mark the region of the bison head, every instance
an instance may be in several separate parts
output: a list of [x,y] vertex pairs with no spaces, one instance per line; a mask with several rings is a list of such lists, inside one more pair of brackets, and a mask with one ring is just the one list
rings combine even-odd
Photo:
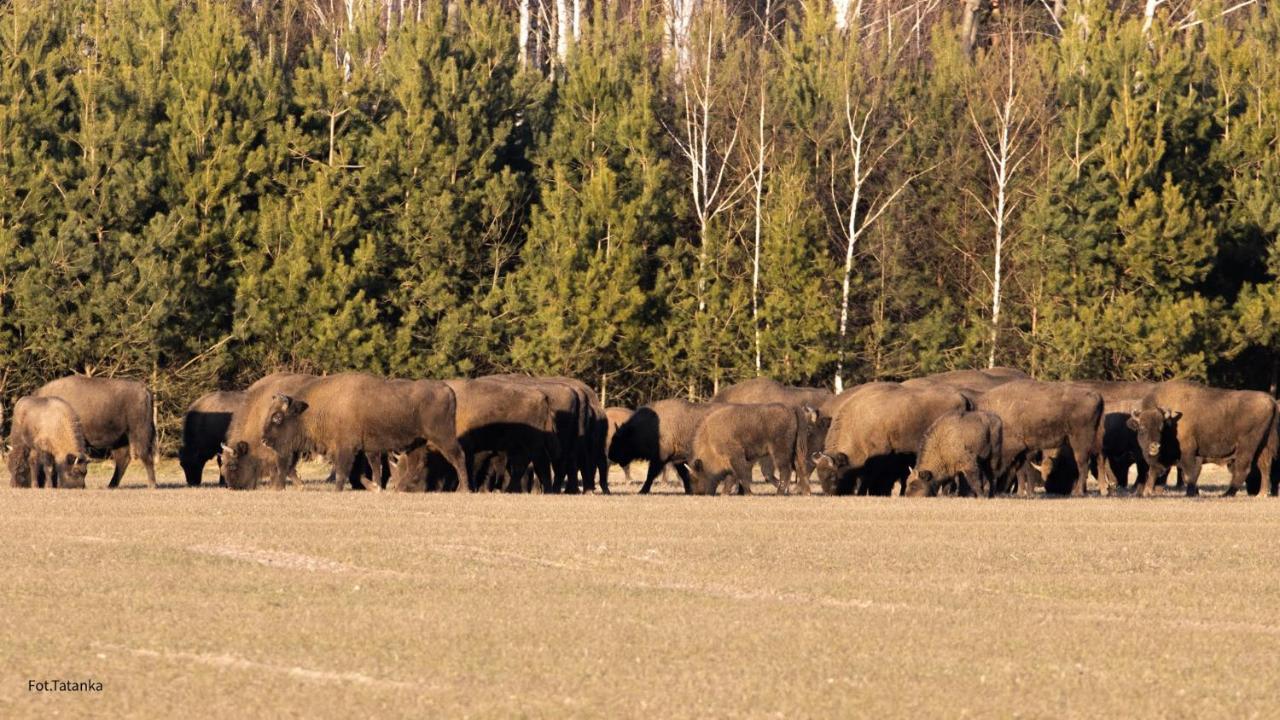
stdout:
[[83,453],[77,454],[67,454],[57,466],[59,487],[71,489],[84,489],[89,463],[89,458]]
[[391,471],[388,487],[401,492],[421,492],[426,490],[427,461],[428,451],[426,445],[410,451],[392,453],[388,458]]
[[932,472],[928,470],[919,470],[910,474],[905,487],[905,495],[911,497],[926,497],[936,494],[934,483],[934,476]]
[[28,487],[30,480],[30,455],[26,447],[9,447],[7,451],[7,462],[10,474],[10,481],[11,487]]
[[297,418],[309,408],[308,403],[283,394],[276,394],[271,401],[262,430],[262,444],[275,449],[280,448],[286,445],[290,435],[296,432]]
[[240,441],[231,446],[222,444],[221,463],[223,477],[229,489],[255,489],[258,481],[257,463],[250,453],[251,448],[247,442]]
[[1171,456],[1176,448],[1177,423],[1182,416],[1181,412],[1159,407],[1151,407],[1134,411],[1126,423],[1128,427],[1136,433],[1138,444],[1153,469],[1164,470],[1170,462],[1177,459]]
[[836,494],[840,480],[849,470],[849,457],[843,453],[829,453],[820,451],[814,453],[810,458],[813,464],[819,481],[825,494]]

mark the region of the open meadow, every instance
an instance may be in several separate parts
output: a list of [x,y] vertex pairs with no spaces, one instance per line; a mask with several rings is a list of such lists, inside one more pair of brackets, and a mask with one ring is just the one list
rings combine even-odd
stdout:
[[[0,514],[7,550],[0,559],[0,717],[162,716],[166,715],[335,717],[448,716],[1030,716],[1260,716],[1276,706],[1280,649],[1280,586],[1272,534],[1280,523],[1280,502],[1266,499],[949,499],[778,497],[758,482],[756,498],[683,497],[670,484],[643,498],[614,471],[615,497],[328,492],[323,467],[304,466],[307,489],[234,493],[210,485],[188,490],[174,464],[163,464],[160,491],[145,491],[141,473],[131,469],[120,491],[105,492],[106,467],[95,464],[87,491],[0,490]],[[101,693],[30,692],[31,679],[101,681]],[[1206,494],[1220,493],[1222,474],[1214,472]]]

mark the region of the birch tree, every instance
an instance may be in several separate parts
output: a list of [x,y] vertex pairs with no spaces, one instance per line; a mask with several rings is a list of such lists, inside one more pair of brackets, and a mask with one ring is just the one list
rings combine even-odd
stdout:
[[1010,221],[1020,201],[1013,193],[1014,186],[1033,147],[1026,133],[1030,124],[1030,113],[1016,78],[1017,61],[1013,33],[1011,27],[1005,36],[1000,88],[985,98],[991,109],[990,123],[979,118],[974,108],[975,100],[971,99],[968,112],[978,142],[986,159],[991,178],[990,198],[978,199],[983,211],[992,223],[992,267],[988,277],[991,289],[988,367],[994,367],[998,350],[1002,294],[1005,272],[1006,245],[1010,239]]

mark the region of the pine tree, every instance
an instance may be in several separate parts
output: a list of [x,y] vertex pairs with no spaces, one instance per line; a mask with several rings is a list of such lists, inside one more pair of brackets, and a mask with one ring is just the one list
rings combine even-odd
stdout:
[[648,59],[658,40],[653,33],[634,33],[620,23],[615,11],[598,8],[556,87],[551,127],[538,158],[537,175],[543,196],[531,216],[522,265],[507,284],[504,307],[514,365],[528,371],[582,377],[608,387],[608,377],[640,372],[654,361],[649,350],[656,338],[652,312],[661,300],[650,295],[657,248],[670,244],[677,201],[665,145],[666,135],[658,119],[656,88],[660,78]]

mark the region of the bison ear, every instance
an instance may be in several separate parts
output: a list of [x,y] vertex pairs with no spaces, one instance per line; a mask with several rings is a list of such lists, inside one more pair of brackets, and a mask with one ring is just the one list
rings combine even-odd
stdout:
[[83,465],[87,466],[89,464],[89,460],[88,456],[84,454],[80,454],[77,458],[77,464]]
[[65,464],[69,466],[74,466],[78,459],[75,454],[68,454],[65,459]]
[[248,455],[249,451],[249,446],[247,441],[239,441],[235,447],[237,456],[244,456]]
[[399,465],[404,454],[396,452],[398,453],[391,453],[388,457],[388,462],[393,471],[399,466]]
[[691,468],[696,472],[701,473],[703,470],[703,464],[700,458],[695,458],[691,464]]
[[836,454],[833,459],[837,465],[844,466],[849,464],[849,460],[848,455],[842,452]]
[[301,414],[309,408],[309,404],[307,402],[300,400],[292,400],[288,407],[288,414],[291,415],[296,416]]
[[927,470],[919,470],[916,474],[919,481],[923,483],[931,483],[933,478],[932,472]]

